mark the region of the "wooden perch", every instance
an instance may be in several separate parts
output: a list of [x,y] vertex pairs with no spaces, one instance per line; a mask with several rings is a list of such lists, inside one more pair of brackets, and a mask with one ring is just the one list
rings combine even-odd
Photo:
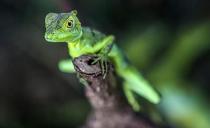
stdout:
[[85,128],[155,128],[155,127],[150,121],[146,120],[143,118],[137,117],[128,104],[125,98],[122,93],[120,88],[117,84],[116,78],[114,74],[114,69],[110,63],[108,67],[109,67],[107,76],[104,80],[101,71],[100,64],[98,63],[94,64],[96,65],[91,65],[91,63],[95,57],[96,56],[90,55],[84,55],[74,59],[74,65],[77,72],[80,76],[88,82],[88,86],[85,87],[85,92],[87,97],[93,108],[91,113],[87,120],[86,124],[82,127]]

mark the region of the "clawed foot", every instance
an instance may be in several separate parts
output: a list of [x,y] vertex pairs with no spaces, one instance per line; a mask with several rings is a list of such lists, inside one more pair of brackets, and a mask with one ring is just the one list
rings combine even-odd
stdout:
[[108,72],[108,60],[106,59],[108,59],[107,55],[102,55],[104,54],[101,55],[97,55],[98,57],[94,59],[92,63],[90,64],[95,64],[99,61],[101,67],[103,78],[104,80]]

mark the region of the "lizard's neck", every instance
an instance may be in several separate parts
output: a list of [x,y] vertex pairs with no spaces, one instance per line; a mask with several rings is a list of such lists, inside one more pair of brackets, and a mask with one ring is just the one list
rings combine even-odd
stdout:
[[76,40],[67,42],[68,44],[68,48],[70,56],[73,58],[80,56],[83,54],[87,54],[87,50],[89,52],[91,51],[87,49],[89,48],[93,45],[91,44],[96,42],[95,41],[92,30],[91,29],[87,27],[83,27],[82,30],[82,35],[78,37],[81,37],[76,39],[78,40]]
[[67,41],[68,46],[68,50],[71,57],[74,58],[80,56],[80,50],[82,46],[81,41],[81,39],[84,33],[83,28],[82,29],[80,33],[75,39],[71,41]]
[[81,45],[80,40],[80,39],[73,42],[67,42],[68,46],[68,50],[71,57],[74,58],[80,56]]

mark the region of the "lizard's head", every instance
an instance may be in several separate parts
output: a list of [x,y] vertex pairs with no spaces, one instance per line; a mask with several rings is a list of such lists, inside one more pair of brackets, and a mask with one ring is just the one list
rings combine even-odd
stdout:
[[45,35],[45,39],[50,42],[73,42],[80,38],[82,35],[82,29],[81,24],[76,15],[77,15],[77,11],[75,10],[74,10],[69,13],[51,13],[47,14],[46,18],[45,19],[45,24],[46,30]]

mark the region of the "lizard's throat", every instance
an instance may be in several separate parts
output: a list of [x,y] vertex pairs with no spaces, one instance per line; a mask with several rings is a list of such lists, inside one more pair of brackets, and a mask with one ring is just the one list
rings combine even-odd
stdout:
[[[78,40],[82,37],[83,31],[81,30],[78,36],[74,38],[71,42],[73,43],[78,42]],[[69,43],[69,42],[68,41],[68,43]]]

